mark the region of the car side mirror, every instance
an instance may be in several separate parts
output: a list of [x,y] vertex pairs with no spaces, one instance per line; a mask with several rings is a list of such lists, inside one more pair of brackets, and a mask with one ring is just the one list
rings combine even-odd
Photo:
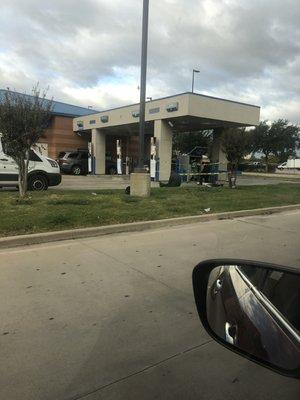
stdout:
[[201,322],[212,338],[222,345],[246,358],[283,375],[300,378],[300,270],[264,263],[241,260],[225,260],[211,260],[202,262],[195,267],[193,273],[193,284],[195,300]]

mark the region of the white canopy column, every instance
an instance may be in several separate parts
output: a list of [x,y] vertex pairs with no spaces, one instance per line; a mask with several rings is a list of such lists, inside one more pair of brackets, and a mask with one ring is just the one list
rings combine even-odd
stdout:
[[92,139],[93,153],[95,161],[95,173],[98,174],[105,174],[106,152],[106,136],[104,131],[100,129],[92,129]]
[[166,120],[155,120],[154,125],[154,137],[156,138],[156,142],[158,151],[159,165],[159,181],[168,181],[170,177],[171,172],[172,150],[172,140],[173,136],[171,127],[169,125]]
[[212,170],[215,171],[221,171],[218,177],[219,180],[224,180],[224,182],[227,178],[227,165],[228,161],[226,155],[223,150],[222,148],[221,141],[221,137],[223,130],[224,129],[214,129],[213,135],[213,139],[211,155],[211,163],[217,163],[219,164],[215,166],[214,165]]

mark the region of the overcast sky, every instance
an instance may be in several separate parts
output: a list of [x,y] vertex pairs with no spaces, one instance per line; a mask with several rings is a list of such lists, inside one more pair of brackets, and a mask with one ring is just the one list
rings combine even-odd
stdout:
[[[201,72],[196,78],[195,89],[200,93],[242,101],[262,106],[262,119],[286,118],[295,123],[300,123],[300,4],[298,0],[150,0],[148,79],[147,95],[155,98],[191,90],[192,68],[198,68]],[[49,86],[49,95],[58,100],[101,109],[128,104],[140,100],[138,91],[141,37],[142,0],[0,0],[0,87],[28,91],[38,80],[43,88]]]

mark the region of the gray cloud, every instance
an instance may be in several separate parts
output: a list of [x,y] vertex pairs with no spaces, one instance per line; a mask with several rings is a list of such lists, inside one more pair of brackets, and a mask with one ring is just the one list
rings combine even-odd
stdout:
[[[273,119],[279,117],[288,118],[295,122],[300,122],[300,31],[299,27],[300,11],[298,0],[239,0],[165,0],[160,2],[150,1],[148,94],[154,97],[189,90],[191,85],[191,70],[197,66],[202,72],[196,79],[196,86],[200,92],[260,104],[263,108],[263,118]],[[37,0],[2,0],[0,20],[0,85],[13,87],[19,90],[28,90],[37,80],[44,86],[50,86],[50,92],[57,99],[84,105],[92,105],[101,108],[124,104],[138,99],[137,87],[139,80],[141,16],[141,0],[87,0],[83,1],[59,0],[44,2]]]

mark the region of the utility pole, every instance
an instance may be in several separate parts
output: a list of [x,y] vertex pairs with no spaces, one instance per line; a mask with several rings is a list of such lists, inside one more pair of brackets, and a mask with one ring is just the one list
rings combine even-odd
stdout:
[[143,11],[142,34],[142,43],[141,66],[141,71],[140,94],[140,111],[139,136],[139,149],[138,172],[144,172],[144,160],[145,126],[145,112],[146,90],[147,62],[148,33],[148,28],[149,6],[149,0],[143,0]]
[[192,93],[194,93],[194,87],[195,77],[195,73],[200,73],[200,71],[195,69],[193,69],[192,80]]

